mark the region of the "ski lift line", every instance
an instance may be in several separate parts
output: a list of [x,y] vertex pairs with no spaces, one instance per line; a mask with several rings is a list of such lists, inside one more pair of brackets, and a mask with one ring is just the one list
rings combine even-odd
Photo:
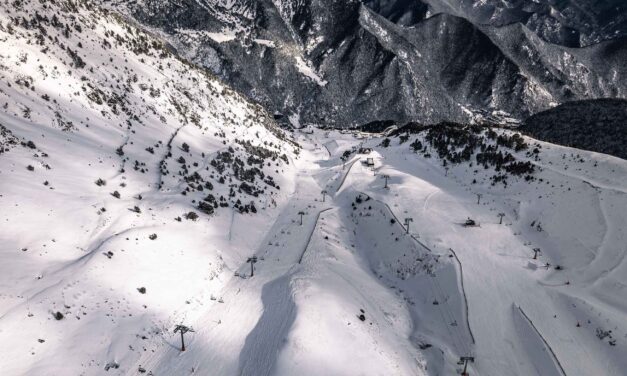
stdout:
[[[450,327],[449,323],[442,310],[442,307],[438,303],[437,307],[440,314],[440,318],[448,333],[452,341],[454,346],[457,347],[457,351],[461,354],[463,350],[459,338],[454,335]],[[431,277],[428,277],[430,284],[430,288],[433,295],[439,303],[438,295],[435,290],[435,286],[434,285],[432,280],[431,282]]]
[[[449,319],[451,324],[457,321],[448,303],[448,296],[443,289],[437,279],[439,277],[435,276],[433,278],[433,283],[435,287],[438,291],[439,292],[442,299],[442,303],[439,305],[445,305],[445,310],[448,315],[448,319]],[[461,337],[457,337],[460,338],[461,340]]]
[[549,287],[561,287],[569,285],[567,283],[553,284],[548,284],[541,281],[537,281],[538,284],[542,286]]
[[469,321],[469,307],[467,298],[465,290],[463,274],[463,268],[461,263],[458,257],[455,252],[452,248],[449,248],[453,255],[459,265],[460,271],[460,281],[463,298],[464,298],[465,308],[467,327],[473,344],[476,344],[475,339],[473,334],[471,328]]
[[229,236],[228,238],[230,243],[232,240],[232,230],[234,222],[235,213],[234,209],[231,213],[232,214],[230,223],[229,228]]
[[430,285],[432,292],[438,303],[437,305],[441,320],[445,327],[446,327],[453,344],[457,349],[458,354],[462,354],[464,350],[462,343],[459,338],[459,337],[454,334],[450,327],[451,320],[449,321],[450,317],[447,317],[443,310],[441,305],[444,304],[444,296],[439,297],[436,291],[436,287],[434,283],[429,276]]
[[555,353],[544,337],[542,335],[534,324],[524,311],[521,306],[517,305],[516,305],[519,310],[523,316],[534,330],[539,337],[540,337],[547,348],[550,352],[554,360],[558,366],[561,372],[564,376],[567,376],[565,371]]
[[[359,193],[364,195],[371,199],[384,205],[392,215],[404,232],[407,232],[406,226],[405,228],[402,223],[389,206],[388,204],[380,200],[372,198],[371,196],[363,192],[359,191]],[[413,234],[409,233],[409,234],[414,241],[431,253],[434,253],[431,249],[413,235]]]
[[313,235],[317,227],[320,216],[322,213],[332,209],[331,207],[322,210],[317,214],[315,222],[313,227],[308,237],[307,241],[299,258],[298,263],[299,264],[301,264],[305,254],[308,248]]

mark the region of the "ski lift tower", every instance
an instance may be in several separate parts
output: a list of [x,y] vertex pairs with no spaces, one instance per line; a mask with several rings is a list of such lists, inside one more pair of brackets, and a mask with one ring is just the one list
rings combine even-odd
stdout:
[[254,264],[258,261],[257,256],[252,256],[247,259],[247,263],[250,263],[251,265],[251,270],[250,277],[253,277],[254,275]]
[[463,376],[469,376],[469,372],[468,374],[467,369],[468,362],[473,362],[474,364],[474,357],[464,356],[462,357],[461,357],[459,362],[457,363],[460,365],[464,365],[464,367],[461,374]]
[[409,231],[409,228],[410,222],[413,222],[413,218],[408,218],[410,217],[406,218],[405,219],[404,223],[406,228],[406,232],[408,235]]

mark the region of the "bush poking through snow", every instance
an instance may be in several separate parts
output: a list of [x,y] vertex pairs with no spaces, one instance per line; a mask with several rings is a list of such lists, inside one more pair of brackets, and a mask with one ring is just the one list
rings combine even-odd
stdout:
[[156,240],[157,238],[157,234],[153,233],[154,234],[149,235],[149,239],[152,240]]
[[199,217],[198,214],[193,211],[191,211],[187,213],[183,216],[188,220],[196,221]]
[[214,213],[214,206],[205,201],[201,201],[198,205],[198,209],[202,212],[206,214],[210,215]]
[[106,364],[104,369],[107,371],[110,369],[117,369],[119,368],[119,364],[116,362],[110,362]]

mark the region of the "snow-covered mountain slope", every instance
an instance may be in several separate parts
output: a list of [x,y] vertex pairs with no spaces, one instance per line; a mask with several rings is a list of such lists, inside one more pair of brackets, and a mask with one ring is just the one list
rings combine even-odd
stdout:
[[[154,353],[148,351],[128,369],[139,365],[155,372],[175,374],[183,370],[215,375],[325,375],[427,375],[458,374],[463,367],[457,363],[461,356],[475,357],[469,365],[470,374],[507,375],[623,375],[626,334],[624,296],[625,213],[621,209],[626,203],[624,176],[627,164],[618,158],[575,150],[516,136],[511,131],[442,126],[438,128],[403,130],[389,139],[319,131],[300,134],[298,141],[304,146],[296,180],[296,195],[279,215],[257,250],[258,261],[252,279],[245,264],[220,292],[223,303],[210,305],[186,317],[196,330],[188,338],[188,351],[180,354],[177,337],[171,334],[158,338]],[[375,149],[368,155],[358,154],[359,147]],[[372,157],[372,168],[364,163]],[[541,250],[534,260],[534,248]],[[469,218],[475,225],[465,225]]]
[[149,341],[185,318],[188,310],[211,303],[210,296],[261,240],[269,218],[279,213],[292,191],[298,146],[287,139],[267,113],[207,73],[177,58],[159,41],[92,3],[20,1],[0,7],[0,98],[0,265],[0,367],[6,375],[43,374],[97,374],[153,349]]
[[[345,184],[345,189],[368,194],[371,201],[356,205],[359,216],[383,216],[368,202],[384,202],[399,219],[411,218],[410,233],[442,260],[459,260],[456,285],[455,272],[433,271],[435,286],[419,288],[420,277],[382,279],[388,284],[402,288],[401,296],[409,297],[417,304],[408,304],[410,312],[414,312],[414,338],[433,344],[452,358],[472,354],[476,357],[471,375],[624,374],[626,233],[622,229],[627,221],[623,208],[627,204],[626,161],[605,155],[585,152],[511,135],[511,132],[497,130],[494,132],[471,128],[463,132],[443,125],[425,130],[402,131],[390,140],[388,148],[380,146],[368,156],[374,159],[374,173],[356,164]],[[440,342],[429,338],[434,324],[422,322],[430,310],[450,331],[438,330]],[[386,233],[382,225],[378,226],[381,233],[375,240],[372,231],[364,235],[365,257],[372,261],[369,248],[376,247]],[[438,349],[421,352],[435,366]],[[387,145],[378,138],[364,145]],[[398,247],[406,249],[402,244],[385,248],[386,253]],[[463,226],[468,217],[476,222],[471,226]],[[541,252],[535,260],[533,249],[538,248]],[[467,299],[467,312],[459,297]],[[373,265],[376,274],[383,264]],[[386,190],[384,176],[389,176]],[[501,225],[499,213],[505,214]],[[468,327],[462,324],[466,315]]]
[[[6,375],[139,375],[439,375],[460,373],[459,357],[472,356],[471,375],[624,375],[627,339],[625,275],[627,161],[537,141],[507,130],[445,124],[431,127],[408,126],[385,135],[315,130],[290,133],[277,128],[271,116],[214,77],[172,55],[165,43],[90,3],[68,1],[42,2],[31,0],[1,7],[0,131],[0,370]],[[214,1],[202,4],[244,14],[238,2]],[[184,336],[187,349],[182,353],[177,324],[194,328]],[[294,16],[293,9],[279,8],[282,17]],[[227,21],[244,25],[246,20],[231,18]]]

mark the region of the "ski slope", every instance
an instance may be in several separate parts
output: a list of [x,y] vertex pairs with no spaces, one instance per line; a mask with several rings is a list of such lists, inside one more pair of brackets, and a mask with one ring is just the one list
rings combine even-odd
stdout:
[[[163,43],[108,12],[66,0],[48,4],[31,1],[0,8],[0,77],[0,368],[2,375],[296,375],[448,375],[461,373],[460,357],[471,356],[470,375],[624,375],[627,331],[626,249],[627,161],[528,139],[529,150],[511,151],[516,160],[534,165],[531,178],[507,176],[507,185],[495,179],[493,167],[477,165],[475,153],[467,162],[445,163],[424,132],[376,135],[313,129],[309,133],[279,129],[269,114],[211,76],[174,56]],[[181,353],[178,323],[195,329],[185,335],[187,351]],[[248,258],[257,256],[252,278]],[[371,154],[358,154],[359,147],[373,148]],[[494,134],[512,136],[512,131],[496,129]],[[476,135],[490,139],[484,128]],[[468,217],[477,225],[463,226]]]

